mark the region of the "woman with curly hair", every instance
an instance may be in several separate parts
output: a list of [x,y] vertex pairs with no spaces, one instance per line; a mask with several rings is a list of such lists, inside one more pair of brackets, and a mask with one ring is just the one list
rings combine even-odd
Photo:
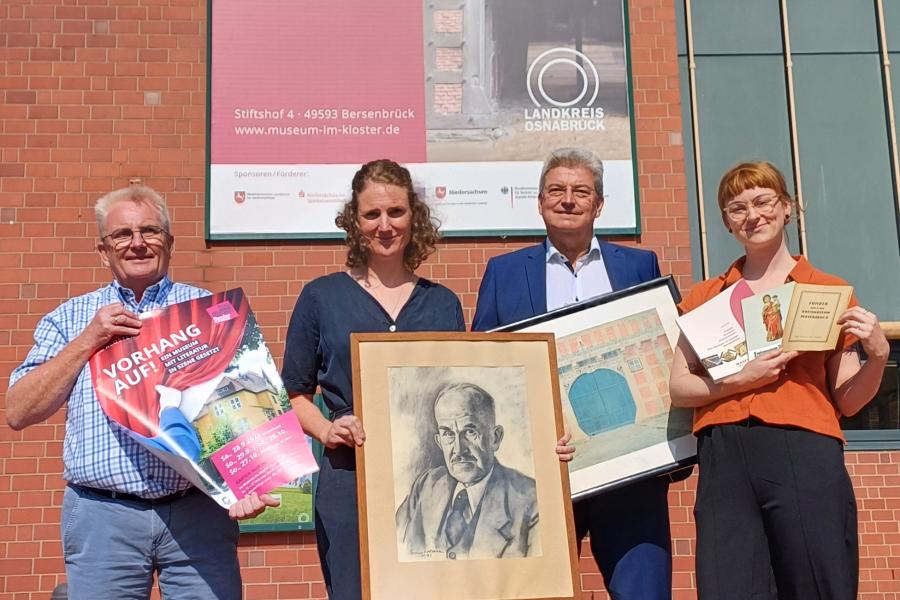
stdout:
[[[318,551],[330,600],[353,600],[361,598],[354,447],[364,444],[366,435],[359,419],[352,414],[350,334],[356,332],[434,331],[465,331],[465,326],[460,301],[448,288],[416,276],[414,271],[432,253],[439,235],[427,205],[417,196],[408,170],[393,161],[382,159],[364,164],[352,179],[352,196],[334,222],[347,233],[347,270],[317,278],[303,288],[292,315],[286,340],[283,379],[304,430],[325,445],[316,493],[315,510]],[[312,402],[316,387],[320,388],[330,417],[326,419]]]

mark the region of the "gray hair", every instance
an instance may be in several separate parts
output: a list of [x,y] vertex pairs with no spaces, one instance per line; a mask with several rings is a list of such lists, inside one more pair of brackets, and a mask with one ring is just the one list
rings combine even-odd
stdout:
[[553,150],[544,163],[541,173],[539,185],[539,193],[543,192],[544,184],[547,173],[553,169],[559,167],[577,168],[582,167],[590,171],[593,175],[595,191],[599,200],[603,200],[603,162],[592,152],[583,148],[567,147]]
[[100,198],[96,203],[94,209],[98,230],[101,236],[104,234],[104,228],[108,214],[114,205],[122,201],[131,201],[137,203],[145,203],[155,208],[159,213],[161,226],[166,232],[170,232],[170,218],[166,202],[161,195],[151,188],[146,186],[134,185],[114,191]]
[[485,390],[479,386],[472,383],[453,383],[441,389],[435,397],[434,406],[436,408],[441,399],[445,396],[454,392],[468,398],[476,407],[479,412],[489,417],[492,423],[495,421],[495,402],[492,396]]

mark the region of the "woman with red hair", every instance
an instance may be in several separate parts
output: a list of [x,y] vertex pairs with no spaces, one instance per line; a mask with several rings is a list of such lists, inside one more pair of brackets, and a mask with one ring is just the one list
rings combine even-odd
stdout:
[[[670,381],[670,396],[674,405],[694,408],[694,432],[698,439],[699,480],[695,508],[697,531],[697,587],[703,600],[776,599],[855,599],[858,585],[858,551],[856,505],[852,485],[844,464],[840,416],[856,414],[877,392],[890,348],[876,316],[852,299],[848,310],[837,320],[842,330],[835,350],[814,352],[768,351],[748,362],[741,371],[716,383],[706,374],[691,347],[682,337],[674,355]],[[725,226],[746,251],[724,274],[697,284],[679,307],[684,313],[694,309],[743,278],[756,295],[789,282],[844,285],[845,281],[814,268],[804,256],[792,256],[787,248],[785,230],[795,210],[781,173],[770,162],[742,163],[724,173],[717,195]],[[861,365],[859,345],[868,357]]]

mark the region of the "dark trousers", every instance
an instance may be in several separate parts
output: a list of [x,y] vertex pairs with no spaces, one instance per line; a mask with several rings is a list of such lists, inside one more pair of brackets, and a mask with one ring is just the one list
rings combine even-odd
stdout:
[[344,446],[333,449],[326,449],[321,462],[315,501],[315,519],[317,547],[327,593],[330,600],[359,600],[361,596],[361,585],[355,462],[354,449]]
[[607,589],[614,600],[669,600],[672,596],[672,569],[671,542],[667,496],[669,481],[667,477],[654,477],[574,503],[574,514],[579,547],[586,534],[590,532],[590,544],[593,556],[603,577]]
[[695,510],[697,530],[697,580],[699,597],[703,600],[852,600],[856,598],[858,583],[858,550],[856,505],[852,486],[844,464],[842,444],[833,438],[801,429],[767,426],[751,421],[740,425],[714,426],[701,431],[698,442],[700,472]]

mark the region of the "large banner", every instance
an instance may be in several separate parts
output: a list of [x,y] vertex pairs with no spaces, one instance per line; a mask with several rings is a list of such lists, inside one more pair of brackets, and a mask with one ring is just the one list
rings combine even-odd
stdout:
[[138,336],[119,338],[93,355],[90,364],[93,386],[104,413],[145,447],[226,508],[252,492],[265,493],[281,486],[311,495],[302,478],[318,470],[308,439],[302,430],[242,289],[235,289],[142,314],[142,326]]
[[591,149],[603,159],[605,207],[596,228],[609,233],[636,233],[639,228],[623,1],[462,0],[453,4],[412,0],[367,1],[211,0],[209,174],[207,237],[213,239],[276,237],[340,237],[333,218],[349,196],[352,176],[362,163],[387,156],[410,167],[420,194],[430,203],[446,235],[533,234],[544,230],[536,208],[541,163],[552,149],[571,145]]

